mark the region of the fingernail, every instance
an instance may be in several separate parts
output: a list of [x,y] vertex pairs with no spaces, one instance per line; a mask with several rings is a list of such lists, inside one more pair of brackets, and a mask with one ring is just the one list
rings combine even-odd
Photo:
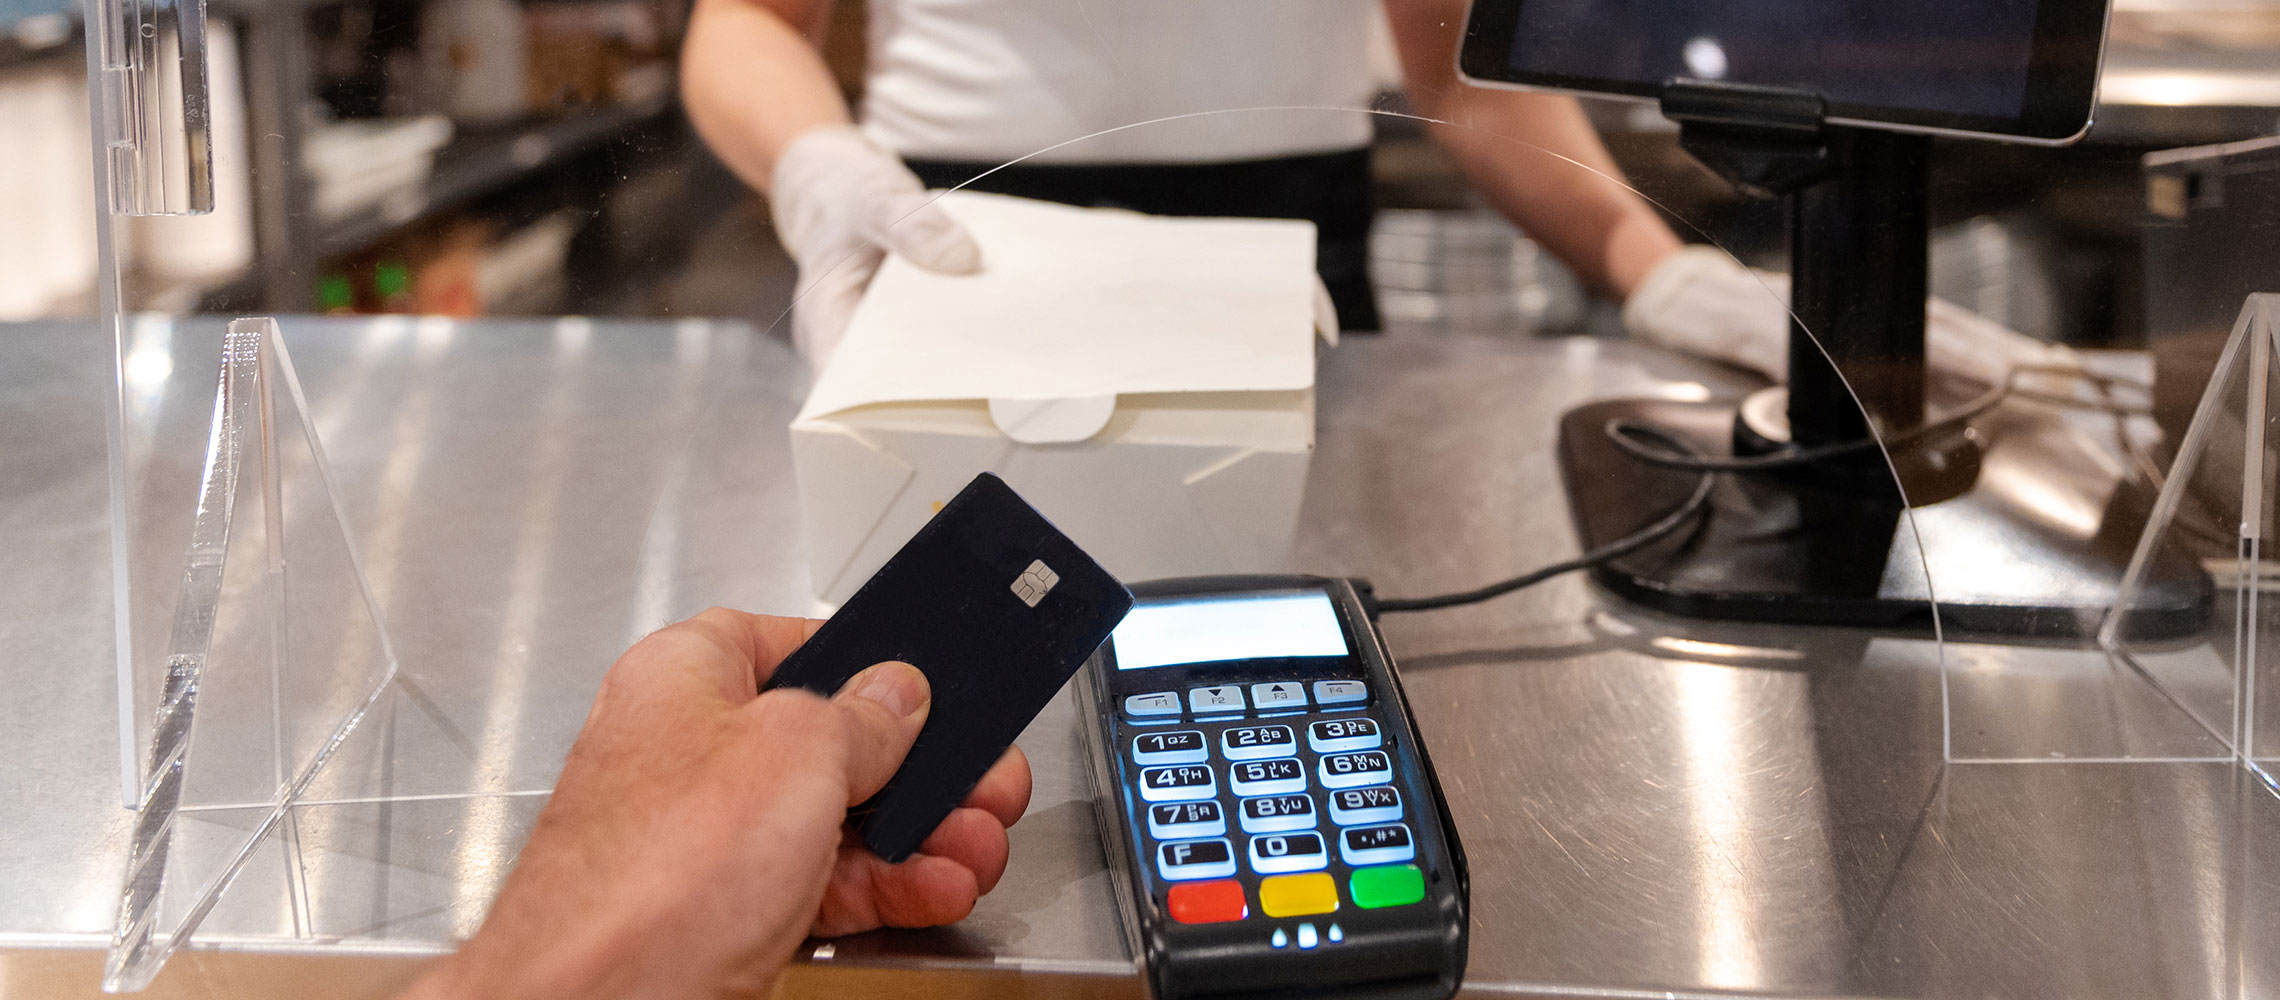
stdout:
[[890,661],[869,667],[850,681],[849,686],[857,697],[875,701],[898,717],[908,717],[924,706],[930,696],[926,678],[917,668],[906,663]]

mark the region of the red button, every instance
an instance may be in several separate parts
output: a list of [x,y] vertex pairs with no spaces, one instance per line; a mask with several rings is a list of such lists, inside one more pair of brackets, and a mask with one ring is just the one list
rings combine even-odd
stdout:
[[1168,906],[1173,919],[1182,923],[1205,923],[1241,920],[1247,916],[1247,904],[1244,889],[1239,882],[1230,880],[1175,884],[1169,891]]

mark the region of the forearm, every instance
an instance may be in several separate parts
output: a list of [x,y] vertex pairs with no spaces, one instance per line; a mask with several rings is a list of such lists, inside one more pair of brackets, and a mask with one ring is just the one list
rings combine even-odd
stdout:
[[1383,0],[1402,64],[1408,97],[1424,116],[1445,123],[1431,126],[1432,135],[1455,155],[1468,176],[1491,203],[1572,268],[1595,291],[1625,299],[1649,272],[1679,246],[1679,242],[1646,201],[1630,191],[1576,101],[1564,96],[1475,88],[1457,77],[1454,58],[1466,16],[1466,0]]
[[[701,137],[736,174],[756,190],[767,192],[778,155],[796,136],[816,127],[849,122],[849,111],[818,51],[824,10],[789,17],[775,7],[750,0],[699,0],[694,11],[682,62],[681,88],[687,112]],[[794,18],[814,23],[794,24]]]
[[1450,150],[1488,201],[1579,274],[1595,291],[1622,299],[1680,242],[1645,200],[1631,191],[1574,99],[1556,95],[1465,88],[1442,92],[1431,107],[1446,124],[1431,125],[1432,136]]

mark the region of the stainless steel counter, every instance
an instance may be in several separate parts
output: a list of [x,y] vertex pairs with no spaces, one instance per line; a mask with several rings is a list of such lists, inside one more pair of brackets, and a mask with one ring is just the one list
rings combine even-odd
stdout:
[[[1571,577],[1482,607],[1388,619],[1388,633],[1473,862],[1472,992],[1605,996],[1741,992],[1784,995],[2246,997],[2280,992],[2280,802],[2224,764],[1941,765],[1939,648],[1923,637],[1700,623],[1629,612]],[[476,925],[536,812],[603,669],[641,631],[714,603],[781,613],[810,613],[784,430],[801,391],[784,347],[739,325],[498,322],[463,325],[297,319],[285,327],[406,671],[430,704],[367,721],[371,744],[342,763],[408,797],[325,796],[298,813],[306,909],[286,905],[287,859],[273,848],[256,859],[205,926],[210,946],[377,961],[440,950]],[[103,346],[82,326],[0,329],[0,668],[11,706],[0,755],[0,947],[101,948],[110,925],[130,815],[119,807],[97,378]],[[1399,337],[1350,339],[1324,362],[1320,435],[1294,568],[1368,575],[1388,595],[1454,589],[1573,553],[1551,446],[1554,415],[1583,400],[1618,394],[1724,395],[1742,387],[1720,372],[1609,341]],[[942,992],[988,993],[1015,971],[1083,992],[1136,991],[1119,936],[1064,698],[1022,740],[1036,765],[1037,793],[1003,885],[959,926],[831,941],[817,957],[830,967],[921,969]],[[219,324],[143,328],[147,386],[135,405],[202,417]],[[2107,667],[2068,649],[1951,645],[1947,655],[1974,671],[2066,677]],[[872,980],[808,971],[796,981],[825,989]],[[2097,720],[2038,717],[2022,702],[2021,725],[2080,726]]]

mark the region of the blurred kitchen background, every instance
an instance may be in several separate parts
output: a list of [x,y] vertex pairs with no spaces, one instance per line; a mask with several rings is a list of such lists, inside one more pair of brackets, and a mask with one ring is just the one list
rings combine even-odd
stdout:
[[[208,217],[138,219],[121,233],[130,248],[129,307],[173,312],[734,317],[770,326],[785,307],[792,278],[761,203],[713,160],[685,122],[675,98],[675,66],[688,0],[210,0],[218,212]],[[2149,251],[2193,209],[2224,214],[2225,187],[2196,173],[2240,156],[2148,166],[2153,152],[2280,135],[2280,0],[2121,0],[2113,18],[2098,123],[2082,145],[2053,149],[1942,140],[1936,157],[1934,291],[2033,336],[2090,346],[2139,346],[2147,333]],[[1612,328],[1611,311],[1481,204],[1414,122],[1380,119],[1376,163],[1381,211],[1372,257],[1389,330],[1538,333]],[[0,320],[92,313],[96,267],[82,27],[72,0],[0,0],[0,124],[11,148],[0,162]],[[1782,266],[1780,206],[1740,200],[1677,150],[1674,128],[1647,104],[1587,103],[1626,172],[1685,223],[1717,235],[1750,263]],[[860,76],[861,4],[839,4],[829,59],[849,87]],[[2252,217],[2268,237],[2280,213],[2268,203]],[[1388,58],[1383,107],[1402,107]],[[2231,185],[2237,196],[2277,186],[2265,180]]]

